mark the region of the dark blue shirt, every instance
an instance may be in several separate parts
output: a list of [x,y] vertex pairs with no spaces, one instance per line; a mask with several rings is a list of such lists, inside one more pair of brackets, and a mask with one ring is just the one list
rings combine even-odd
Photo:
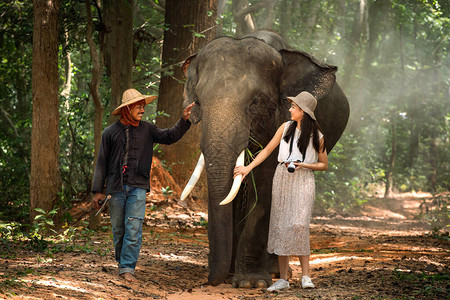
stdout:
[[[187,131],[190,127],[191,123],[181,118],[171,129],[160,129],[155,125],[145,121],[141,121],[138,127],[124,125],[118,121],[106,128],[103,132],[92,185],[91,193],[100,193],[111,194],[123,191],[124,180],[123,175],[124,160],[127,148],[125,130],[129,126],[129,140],[127,160],[126,179],[126,184],[134,187],[143,188],[150,192],[150,173],[152,161],[154,143],[167,144],[172,144],[179,140]],[[105,182],[106,179],[106,191],[103,193]]]

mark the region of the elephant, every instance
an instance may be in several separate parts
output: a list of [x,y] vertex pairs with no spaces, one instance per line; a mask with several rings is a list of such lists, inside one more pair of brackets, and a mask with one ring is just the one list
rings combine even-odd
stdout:
[[278,273],[277,256],[266,252],[271,202],[272,180],[277,162],[277,149],[247,177],[239,188],[240,178],[233,196],[234,202],[224,205],[218,205],[229,195],[233,185],[233,170],[239,155],[242,163],[243,151],[247,149],[247,160],[269,142],[278,128],[284,122],[289,120],[289,103],[285,97],[296,95],[302,91],[307,91],[314,95],[318,101],[315,113],[326,140],[326,148],[329,153],[344,131],[349,117],[350,107],[346,97],[336,81],[335,74],[337,67],[323,63],[307,53],[291,49],[277,32],[262,30],[250,34],[242,38],[220,37],[210,42],[197,53],[187,58],[182,67],[186,76],[184,91],[184,107],[195,101],[190,120],[195,124],[201,122],[202,133],[200,140],[201,155],[198,166],[182,197],[186,197],[202,170],[206,167],[208,194],[208,204],[209,274],[207,283],[214,286],[226,282],[240,288],[267,287],[272,283],[272,274]]

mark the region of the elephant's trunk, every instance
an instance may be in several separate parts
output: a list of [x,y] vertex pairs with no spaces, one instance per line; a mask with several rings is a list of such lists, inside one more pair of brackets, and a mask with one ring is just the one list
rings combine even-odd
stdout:
[[233,239],[233,226],[232,205],[218,205],[228,195],[232,181],[232,173],[234,166],[234,161],[227,159],[210,159],[205,155],[208,186],[208,196],[209,200],[208,211],[208,232],[210,253],[209,254],[209,264],[210,270],[208,279],[208,283],[215,286],[221,284],[227,278],[230,268],[232,259]]
[[209,257],[210,272],[208,282],[212,285],[217,285],[223,282],[229,275],[230,270],[235,268],[231,266],[233,257],[233,205],[220,205],[219,203],[225,199],[229,193],[233,182],[233,171],[239,154],[247,147],[249,134],[248,117],[239,110],[239,98],[226,98],[215,101],[217,105],[202,107],[202,136],[200,146],[205,159],[205,163],[208,187],[208,231],[210,252]]

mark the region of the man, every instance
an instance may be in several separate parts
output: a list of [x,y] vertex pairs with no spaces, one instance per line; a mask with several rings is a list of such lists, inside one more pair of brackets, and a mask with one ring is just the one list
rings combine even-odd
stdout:
[[[150,191],[150,173],[154,143],[171,144],[179,140],[190,127],[189,118],[193,104],[184,109],[182,118],[170,129],[159,129],[156,125],[141,120],[145,110],[145,105],[151,103],[158,96],[145,96],[134,89],[128,89],[123,93],[122,104],[115,109],[112,114],[121,116],[119,120],[105,129],[102,136],[92,187],[93,198],[91,203],[95,209],[99,209],[107,194],[111,196],[109,202],[115,252],[115,258],[118,263],[119,275],[128,281],[136,281],[134,274],[142,242],[142,225],[145,215],[146,193]],[[103,191],[106,179],[106,191],[104,195]]]

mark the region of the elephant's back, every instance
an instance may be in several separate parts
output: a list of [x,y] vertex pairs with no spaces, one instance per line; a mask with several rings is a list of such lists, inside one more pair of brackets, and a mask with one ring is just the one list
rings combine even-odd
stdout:
[[201,50],[198,54],[202,61],[207,60],[222,59],[226,57],[228,59],[235,58],[237,63],[243,66],[249,65],[250,60],[258,60],[254,63],[259,63],[264,60],[270,60],[272,61],[275,56],[277,63],[281,63],[281,56],[277,50],[272,46],[260,39],[254,38],[235,39],[230,37],[221,37],[214,40],[201,49]]
[[278,52],[282,49],[288,49],[289,47],[282,36],[275,32],[268,30],[260,30],[249,34],[244,37],[245,38],[255,38],[260,40],[271,46],[277,50]]

